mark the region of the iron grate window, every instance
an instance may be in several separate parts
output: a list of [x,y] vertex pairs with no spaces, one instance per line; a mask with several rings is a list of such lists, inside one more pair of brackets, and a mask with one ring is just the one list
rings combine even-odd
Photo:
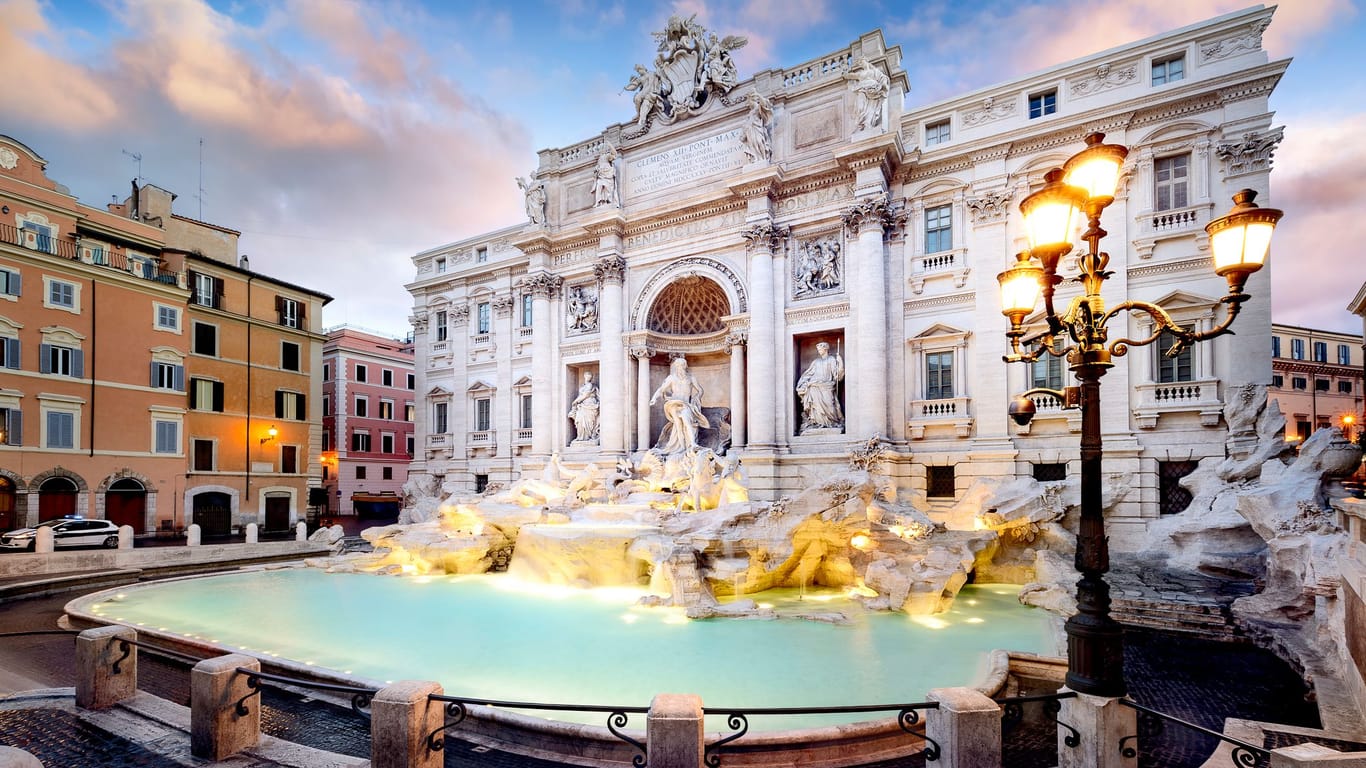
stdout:
[[929,466],[927,470],[927,497],[932,498],[953,498],[955,494],[955,466]]
[[1032,465],[1033,476],[1035,480],[1041,482],[1062,481],[1067,479],[1067,467],[1066,463],[1036,463]]
[[1180,485],[1179,481],[1194,471],[1199,463],[1195,461],[1167,461],[1158,463],[1159,485],[1159,499],[1160,513],[1164,515],[1180,513],[1185,510],[1193,499],[1192,493]]

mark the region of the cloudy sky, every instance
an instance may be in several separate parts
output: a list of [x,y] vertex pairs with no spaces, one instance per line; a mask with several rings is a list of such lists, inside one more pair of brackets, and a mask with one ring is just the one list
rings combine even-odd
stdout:
[[[176,212],[240,230],[254,269],[334,295],[323,322],[406,333],[413,253],[522,220],[521,196],[513,180],[536,166],[536,150],[573,144],[634,116],[630,93],[621,91],[635,63],[652,60],[652,36],[671,13],[693,14],[713,32],[746,35],[750,43],[734,55],[743,78],[760,69],[791,65],[845,46],[862,33],[881,26],[890,44],[901,44],[912,89],[907,106],[930,102],[1247,6],[1243,0],[1127,0],[1102,4],[1080,0],[746,0],[495,2],[476,1],[351,3],[340,0],[272,0],[237,2],[190,0],[0,0],[0,69],[9,85],[0,101],[0,132],[22,140],[49,161],[48,174],[92,206],[123,195],[138,166],[125,151],[140,154],[143,178],[177,193]],[[1361,323],[1344,309],[1366,276],[1366,96],[1366,25],[1357,0],[1283,0],[1263,41],[1273,58],[1296,59],[1271,101],[1287,136],[1276,155],[1271,204],[1288,211],[1274,244],[1273,311],[1277,322],[1360,332]]]

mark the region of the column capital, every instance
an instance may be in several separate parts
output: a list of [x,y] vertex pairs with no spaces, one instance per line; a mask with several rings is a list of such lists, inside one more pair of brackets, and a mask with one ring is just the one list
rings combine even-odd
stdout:
[[747,344],[748,338],[748,334],[747,330],[737,330],[728,333],[725,339],[727,347],[727,354],[731,354],[735,350],[742,348]]
[[519,283],[522,289],[531,293],[534,298],[547,299],[558,298],[561,292],[563,284],[563,277],[542,271],[526,275]]
[[842,221],[854,236],[858,235],[863,227],[878,226],[887,236],[893,236],[904,226],[907,216],[904,204],[892,202],[887,195],[877,195],[859,201],[842,213]]
[[419,310],[409,317],[410,323],[413,327],[416,334],[425,333],[428,327],[429,315],[426,310]]
[[470,308],[468,304],[457,304],[450,307],[449,312],[450,322],[452,326],[461,326],[466,324],[468,320],[470,312]]
[[599,283],[620,285],[624,283],[627,262],[622,256],[613,254],[599,259],[593,266],[594,273]]
[[515,304],[515,300],[511,294],[505,294],[494,297],[491,302],[492,307],[497,317],[504,318],[509,316]]
[[649,359],[655,354],[655,350],[647,346],[632,346],[629,350],[629,354],[633,357],[642,360]]
[[1007,216],[1012,195],[1008,189],[1002,189],[982,192],[966,199],[965,203],[970,212],[973,224],[983,224],[1004,222]]
[[742,233],[747,243],[747,250],[753,250],[757,248],[765,248],[770,251],[778,250],[790,233],[790,228],[775,225],[771,222],[764,222],[755,225]]

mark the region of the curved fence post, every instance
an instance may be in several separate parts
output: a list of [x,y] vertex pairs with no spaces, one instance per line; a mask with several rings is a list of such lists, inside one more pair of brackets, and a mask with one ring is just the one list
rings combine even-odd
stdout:
[[378,690],[371,701],[372,768],[442,768],[445,752],[428,748],[427,735],[442,728],[445,722],[445,710],[440,702],[431,700],[430,696],[443,694],[441,684],[427,681],[399,681]]
[[134,695],[137,690],[137,656],[127,641],[135,641],[137,634],[133,628],[117,625],[113,625],[84,630],[76,637],[76,703],[79,708],[95,710],[107,708]]
[[191,751],[194,756],[218,761],[257,744],[260,739],[260,708],[259,699],[253,706],[238,707],[256,692],[255,682],[237,668],[260,672],[260,662],[254,658],[237,653],[203,660],[191,669]]
[[938,702],[939,708],[928,710],[926,720],[926,735],[940,745],[939,768],[999,768],[1002,764],[1002,743],[1001,708],[995,701],[975,689],[962,687],[932,689],[928,694],[928,700]]
[[704,742],[703,709],[701,697],[693,694],[658,694],[653,698],[647,718],[646,739],[646,762],[649,768],[699,768],[702,764],[705,748]]

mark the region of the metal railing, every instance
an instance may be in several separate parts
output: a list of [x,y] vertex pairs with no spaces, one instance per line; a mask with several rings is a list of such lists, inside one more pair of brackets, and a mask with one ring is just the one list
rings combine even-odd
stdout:
[[921,720],[918,710],[938,709],[940,703],[932,701],[905,704],[885,704],[824,707],[786,708],[730,708],[704,707],[704,714],[726,717],[728,727],[735,731],[705,747],[704,761],[709,768],[718,768],[721,764],[720,749],[742,737],[748,732],[748,718],[752,716],[783,716],[806,715],[847,714],[866,712],[897,712],[896,721],[901,730],[924,740],[925,744],[922,754],[927,762],[938,760],[941,753],[941,746],[924,732],[914,730]]
[[234,708],[238,716],[250,714],[245,702],[260,693],[260,682],[264,680],[300,687],[350,695],[350,704],[352,711],[364,718],[369,719],[368,709],[377,689],[329,683],[325,683],[263,672],[243,667],[237,667],[236,671],[246,676],[246,686],[252,690],[237,701]]
[[123,272],[140,278],[175,286],[181,286],[181,273],[162,268],[149,258],[130,258],[124,251],[114,251],[110,248],[88,249],[90,258],[83,258],[79,244],[73,241],[0,223],[0,241],[70,261],[82,262]]
[[[1147,707],[1126,698],[1118,700],[1120,704],[1131,708],[1137,711],[1137,732],[1122,738],[1119,743],[1120,754],[1127,759],[1137,758],[1141,739],[1156,736],[1163,731],[1167,721],[1233,745],[1231,756],[1234,765],[1240,768],[1251,768],[1268,765],[1272,753],[1263,748],[1228,736],[1222,733]],[[1129,745],[1129,741],[1134,741],[1133,746]]]
[[632,758],[632,764],[638,768],[646,766],[646,744],[626,735],[621,729],[625,727],[629,719],[629,714],[648,714],[650,707],[637,707],[594,705],[578,705],[507,701],[433,694],[428,697],[430,701],[443,702],[448,720],[427,735],[426,741],[428,751],[442,751],[445,745],[440,735],[463,722],[467,715],[469,706],[480,706],[526,710],[572,712],[608,713],[607,728],[613,736],[635,748],[639,753]]

